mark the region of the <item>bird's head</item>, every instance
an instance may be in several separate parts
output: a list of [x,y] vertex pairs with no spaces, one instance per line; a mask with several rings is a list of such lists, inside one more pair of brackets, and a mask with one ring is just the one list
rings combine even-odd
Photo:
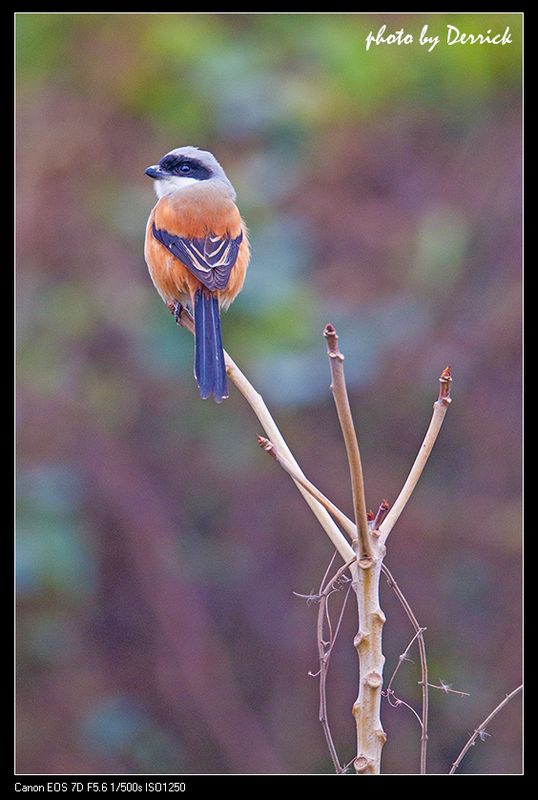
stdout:
[[158,163],[145,169],[145,174],[153,179],[156,194],[160,198],[168,194],[183,190],[197,185],[206,185],[209,180],[226,192],[231,198],[235,200],[235,192],[223,169],[215,157],[208,151],[201,150],[193,146],[185,146],[171,151],[163,156]]

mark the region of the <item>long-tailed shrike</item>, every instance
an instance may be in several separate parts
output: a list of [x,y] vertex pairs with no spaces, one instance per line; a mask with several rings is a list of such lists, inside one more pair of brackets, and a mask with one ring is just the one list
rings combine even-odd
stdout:
[[145,257],[154,286],[170,309],[177,314],[183,304],[190,303],[195,319],[195,374],[202,398],[212,397],[220,403],[228,394],[220,321],[220,309],[228,307],[242,288],[250,256],[247,229],[235,204],[236,194],[222,167],[211,153],[191,146],[174,149],[162,157],[157,164],[146,169],[144,173],[153,178],[158,201],[150,213],[146,231]]

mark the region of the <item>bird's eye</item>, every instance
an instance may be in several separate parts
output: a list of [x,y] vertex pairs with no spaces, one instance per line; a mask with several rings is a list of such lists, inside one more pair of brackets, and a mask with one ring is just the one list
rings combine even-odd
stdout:
[[191,171],[191,167],[189,164],[183,163],[185,164],[181,164],[179,168],[180,172],[185,174]]

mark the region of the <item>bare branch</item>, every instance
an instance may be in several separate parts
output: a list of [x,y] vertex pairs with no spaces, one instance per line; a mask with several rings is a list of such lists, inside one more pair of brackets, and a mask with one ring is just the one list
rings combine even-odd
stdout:
[[382,693],[387,699],[391,707],[396,708],[402,705],[408,709],[413,713],[422,729],[423,729],[423,723],[421,718],[413,707],[409,704],[397,697],[392,689],[388,689]]
[[331,579],[326,582],[326,578],[333,560],[334,560],[334,555],[322,581],[320,589],[316,594],[304,594],[293,591],[293,595],[306,600],[307,604],[315,602],[319,603],[323,596],[328,596],[342,587],[338,584],[346,583],[351,579],[343,577],[346,570],[356,563],[356,556],[349,562],[343,565]]
[[482,740],[487,727],[491,721],[504,706],[524,688],[520,685],[505,697],[476,729],[470,738],[467,742],[450,769],[449,774],[454,774],[466,754],[471,747],[474,746],[475,742],[479,736]]
[[[327,577],[329,574],[337,553],[335,552],[332,557],[328,565],[320,584],[319,594],[321,595],[323,591]],[[347,567],[344,564],[343,571]]]
[[[385,694],[390,704],[408,706],[420,722],[422,730],[421,749],[421,774],[426,772],[428,709],[428,675],[423,631],[392,575],[382,563],[386,540],[412,494],[426,464],[443,422],[450,401],[450,367],[441,373],[439,397],[434,404],[432,419],[423,443],[407,479],[392,509],[383,500],[375,516],[366,512],[364,481],[359,447],[351,413],[343,366],[344,357],[338,348],[338,336],[333,326],[328,324],[324,330],[332,378],[331,387],[344,440],[351,478],[355,524],[304,476],[261,397],[226,352],[225,359],[228,376],[253,409],[268,438],[258,437],[258,442],[292,478],[344,562],[333,578],[327,581],[330,565],[322,581],[318,595],[311,595],[306,598],[318,602],[318,646],[320,662],[320,717],[336,772],[346,772],[348,765],[341,767],[327,721],[326,682],[329,659],[342,620],[345,599],[334,634],[328,610],[329,596],[338,589],[346,569],[350,570],[359,610],[359,630],[355,639],[360,669],[360,691],[353,708],[357,729],[357,755],[352,762],[358,774],[379,773],[381,752],[386,737],[381,724],[379,709],[381,698],[383,660],[381,642],[384,617],[378,598],[379,575],[382,569],[403,606],[416,632],[393,674]],[[398,669],[415,639],[419,647],[422,675],[422,718],[404,701],[397,699],[391,687]],[[193,320],[188,310],[175,303],[170,309],[179,325],[194,333]],[[329,627],[329,640],[324,639],[325,622]],[[345,539],[342,530],[352,539],[352,548]],[[453,768],[465,755],[463,751]],[[485,734],[479,729],[475,735]]]
[[[238,390],[248,402],[269,438],[296,469],[299,475],[304,476],[268,410],[261,395],[256,391],[229,355],[225,352],[225,361],[227,374]],[[299,490],[316,517],[342,558],[347,563],[355,553],[342,533],[331,518],[327,510],[302,486],[296,482]],[[194,334],[194,321],[188,310],[179,303],[170,308],[178,324]]]
[[380,542],[385,545],[387,538],[410,498],[425,467],[441,428],[449,405],[451,401],[450,392],[450,385],[452,380],[450,365],[443,370],[439,379],[440,385],[438,400],[434,403],[432,418],[423,442],[407,479],[397,499],[379,529],[381,534]]
[[[338,584],[342,582],[345,571],[356,561],[356,557],[341,567],[331,579],[326,580],[337,552],[335,552],[322,579],[319,590],[317,595],[305,595],[294,592],[295,595],[310,601],[319,603],[317,623],[317,637],[319,660],[319,670],[315,673],[308,673],[313,677],[319,677],[319,716],[335,770],[339,774],[345,771],[346,767],[341,766],[329,726],[328,719],[326,696],[326,683],[330,656],[340,628],[351,585],[349,585],[344,598],[335,631],[333,635],[328,609],[328,597],[340,588]],[[326,618],[329,628],[329,643],[326,642],[323,629]]]
[[331,387],[344,440],[349,465],[352,489],[355,520],[358,533],[359,545],[358,554],[359,558],[367,557],[373,559],[373,551],[368,528],[367,514],[362,466],[359,447],[350,407],[345,378],[343,364],[344,357],[338,346],[338,336],[333,325],[327,324],[324,330],[324,335],[326,339],[332,380]]
[[[340,763],[328,721],[326,685],[331,653],[339,632],[351,585],[347,589],[334,633],[332,629],[328,606],[328,600],[331,593],[335,591],[334,586],[349,565],[344,565],[331,580],[326,583],[327,576],[334,559],[334,555],[321,582],[318,596],[319,604],[317,622],[317,638],[319,661],[319,670],[317,674],[319,678],[319,717],[336,773],[341,773],[343,768]],[[327,644],[324,634],[324,622],[326,618],[329,630],[329,639]]]
[[386,578],[389,585],[393,590],[400,601],[415,631],[419,649],[421,668],[422,706],[421,726],[422,730],[421,741],[420,766],[420,774],[426,774],[427,747],[428,737],[428,712],[429,708],[428,679],[428,669],[425,644],[423,633],[426,629],[420,626],[414,613],[409,603],[403,594],[394,577],[385,564],[381,564],[381,569]]
[[416,632],[404,651],[399,657],[398,662],[394,670],[387,686],[387,692],[392,689],[392,685],[397,674],[403,662],[409,659],[407,655],[411,647],[417,638],[421,636],[424,631],[428,629],[424,628],[419,628]]
[[349,536],[352,541],[356,541],[356,527],[354,523],[312,483],[287,459],[281,455],[273,443],[266,438],[258,435],[257,440],[259,446],[269,454],[293,479],[298,484],[304,489],[324,507],[334,518],[341,526]]
[[365,500],[364,481],[359,447],[350,407],[343,366],[344,357],[338,348],[338,337],[334,326],[327,324],[324,330],[332,380],[331,387],[346,449],[350,473],[357,538],[354,549],[357,555],[357,563],[351,566],[352,584],[357,599],[359,626],[354,642],[359,662],[359,694],[353,706],[357,736],[357,754],[352,763],[357,774],[379,774],[382,750],[387,737],[381,723],[380,712],[384,657],[382,651],[382,634],[385,617],[379,605],[379,586],[380,568],[385,550],[370,533]]
[[319,605],[317,623],[317,636],[319,663],[319,718],[326,740],[329,751],[336,773],[339,773],[342,769],[334,743],[328,722],[326,692],[326,683],[329,655],[326,651],[323,636],[323,622],[326,611],[326,597],[323,596]]
[[[450,684],[446,684],[442,679],[440,685],[428,683],[428,687],[437,689],[447,694],[456,694],[460,696],[470,696],[470,693],[458,690],[453,689]],[[419,684],[423,683],[419,680]]]

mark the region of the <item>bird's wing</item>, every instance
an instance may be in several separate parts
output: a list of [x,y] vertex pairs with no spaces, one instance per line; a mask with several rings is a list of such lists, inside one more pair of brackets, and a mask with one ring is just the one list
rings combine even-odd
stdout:
[[152,230],[153,236],[170,252],[208,289],[212,291],[225,289],[232,269],[236,261],[243,236],[242,230],[235,239],[210,234],[204,238],[196,238],[190,239],[170,234],[166,230],[158,229],[153,223]]

